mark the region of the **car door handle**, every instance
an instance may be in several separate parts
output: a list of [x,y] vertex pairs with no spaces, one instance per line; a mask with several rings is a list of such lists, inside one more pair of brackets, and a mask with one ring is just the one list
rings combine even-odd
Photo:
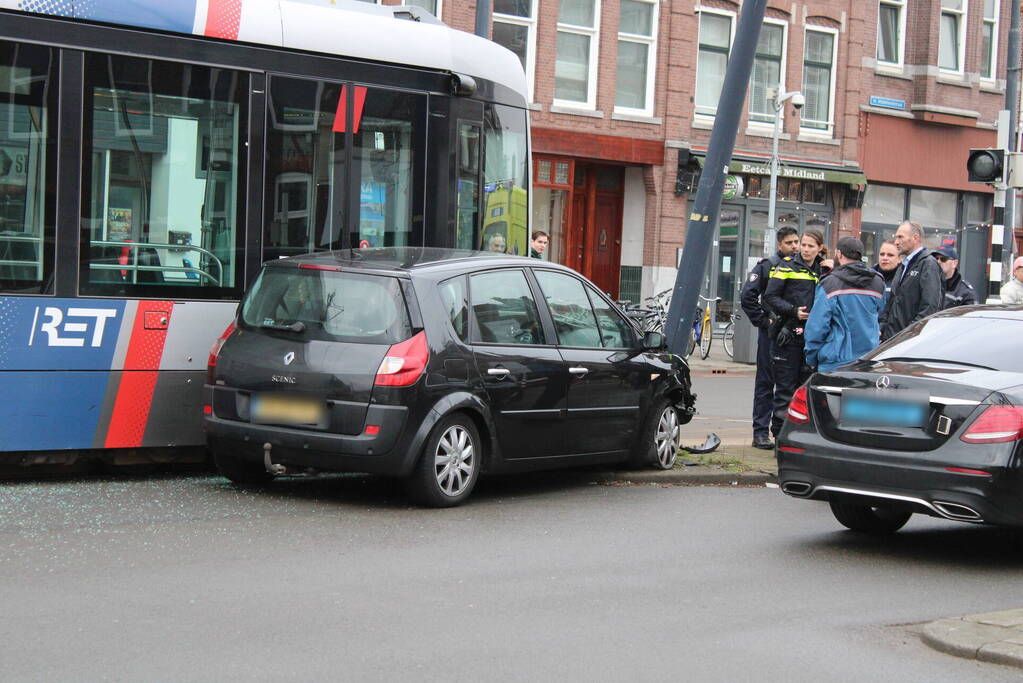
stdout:
[[578,376],[585,376],[588,372],[588,368],[582,367],[571,367],[567,370],[570,374]]
[[504,378],[510,374],[510,370],[506,368],[491,368],[487,370],[487,375],[500,379]]

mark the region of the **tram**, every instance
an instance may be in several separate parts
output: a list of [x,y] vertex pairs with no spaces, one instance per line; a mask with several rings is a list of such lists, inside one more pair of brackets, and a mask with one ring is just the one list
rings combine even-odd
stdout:
[[348,0],[0,0],[0,465],[61,465],[89,455],[115,463],[202,456],[200,397],[210,346],[233,317],[241,294],[264,261],[320,250],[409,245],[458,246],[482,244],[484,216],[514,207],[523,219],[505,222],[508,244],[527,245],[529,143],[525,76],[516,55],[489,41],[450,28],[416,7],[389,7]]

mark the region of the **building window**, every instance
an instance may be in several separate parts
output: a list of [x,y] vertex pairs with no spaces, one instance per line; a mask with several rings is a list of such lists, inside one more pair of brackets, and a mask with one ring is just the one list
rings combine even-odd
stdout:
[[415,6],[423,9],[439,18],[441,10],[441,0],[403,0],[401,4]]
[[999,0],[985,0],[982,30],[982,62],[980,71],[982,78],[993,80],[996,75],[998,35],[1000,4]]
[[495,0],[493,17],[492,40],[510,50],[518,56],[527,76],[529,96],[532,100],[535,66],[536,44],[536,21],[535,0]]
[[555,101],[560,104],[581,105],[587,108],[594,108],[596,96],[597,47],[599,36],[599,0],[563,0],[559,5],[555,73]]
[[715,114],[725,75],[731,44],[733,15],[713,13],[705,9],[700,13],[699,46],[695,109],[696,113],[711,116]]
[[656,59],[656,37],[658,14],[658,4],[649,0],[621,0],[621,8],[618,43],[616,82],[616,109],[646,115],[653,115],[653,95]]
[[966,22],[966,0],[941,0],[941,10],[939,36],[939,68],[950,71],[962,72],[963,68],[964,46],[964,33]]
[[773,123],[775,112],[774,106],[768,95],[768,89],[776,88],[781,92],[785,89],[782,81],[785,38],[785,25],[781,23],[765,22],[762,27],[757,45],[750,86],[750,121]]
[[835,30],[818,28],[806,31],[804,54],[803,83],[802,91],[805,98],[805,104],[801,113],[801,124],[803,128],[830,132],[833,124],[834,64],[837,44]]
[[905,10],[906,0],[881,0],[879,6],[877,48],[876,57],[879,62],[896,65],[903,64],[905,24]]

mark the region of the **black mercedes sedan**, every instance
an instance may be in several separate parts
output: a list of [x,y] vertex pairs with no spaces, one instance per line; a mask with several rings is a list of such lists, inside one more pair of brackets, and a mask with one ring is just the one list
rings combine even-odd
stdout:
[[241,484],[264,484],[277,475],[315,470],[374,473],[402,477],[412,498],[423,504],[436,507],[458,505],[469,496],[480,474],[626,461],[666,469],[674,466],[682,427],[695,413],[689,370],[683,359],[663,353],[663,335],[641,331],[591,283],[567,267],[522,257],[429,248],[382,248],[325,252],[267,262],[243,300],[237,318],[210,351],[204,406],[204,425],[216,465],[224,476]]
[[795,394],[777,442],[780,490],[793,497],[829,502],[833,514],[842,525],[857,531],[882,534],[899,530],[915,512],[957,521],[1015,526],[1023,524],[1023,307],[969,306],[938,313],[915,324],[858,361],[831,372],[814,374]]

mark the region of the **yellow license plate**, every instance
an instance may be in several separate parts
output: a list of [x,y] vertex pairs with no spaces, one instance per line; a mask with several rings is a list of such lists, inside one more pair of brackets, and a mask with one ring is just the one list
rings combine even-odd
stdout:
[[320,400],[308,398],[269,394],[261,394],[253,397],[251,405],[252,422],[265,423],[303,425],[324,425],[326,420],[326,412],[324,402]]

